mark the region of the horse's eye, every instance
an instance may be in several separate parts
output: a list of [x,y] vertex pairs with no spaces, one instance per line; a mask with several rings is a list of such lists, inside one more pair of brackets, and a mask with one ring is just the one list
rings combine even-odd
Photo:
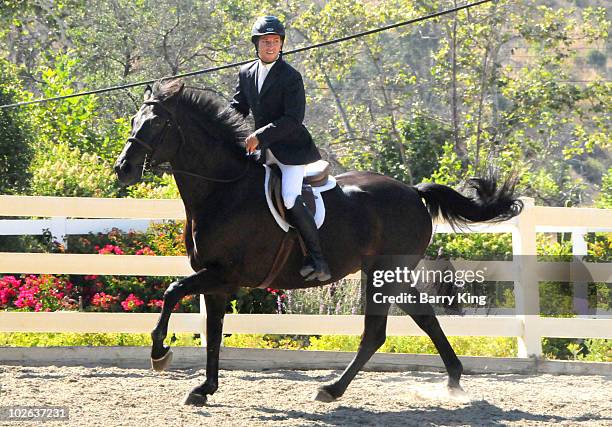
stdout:
[[159,128],[162,124],[162,123],[161,119],[157,116],[154,116],[151,121],[151,125],[155,128]]

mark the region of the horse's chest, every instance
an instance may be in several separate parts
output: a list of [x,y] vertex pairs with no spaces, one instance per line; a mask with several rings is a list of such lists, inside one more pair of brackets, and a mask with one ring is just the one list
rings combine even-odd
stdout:
[[185,237],[190,239],[189,245],[193,248],[190,254],[193,258],[204,261],[216,258],[222,255],[226,258],[228,253],[231,253],[231,248],[237,245],[236,237],[239,227],[234,226],[233,221],[227,222],[212,221],[204,222],[192,221],[191,231],[190,236]]

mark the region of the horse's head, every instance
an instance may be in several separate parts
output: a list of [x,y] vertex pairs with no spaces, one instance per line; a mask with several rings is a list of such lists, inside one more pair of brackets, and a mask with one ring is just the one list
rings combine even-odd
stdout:
[[176,79],[162,83],[156,83],[153,88],[147,86],[144,93],[144,101],[140,109],[133,117],[130,135],[124,147],[115,164],[114,169],[120,182],[126,185],[136,184],[141,178],[146,159],[152,164],[156,164],[171,161],[178,149],[181,142],[180,128],[176,119],[176,103],[171,101],[183,90],[183,84],[180,80]]

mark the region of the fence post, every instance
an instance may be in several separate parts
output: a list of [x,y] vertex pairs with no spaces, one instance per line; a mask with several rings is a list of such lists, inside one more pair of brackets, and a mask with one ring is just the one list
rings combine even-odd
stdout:
[[[573,282],[573,308],[575,313],[580,316],[589,314],[588,299],[588,283],[584,282]],[[571,234],[572,244],[572,262],[578,265],[582,262],[584,256],[588,255],[588,250],[587,243],[585,239],[587,233],[585,229],[574,229]]]
[[516,304],[515,309],[516,316],[523,322],[523,333],[518,339],[518,357],[540,357],[542,353],[541,338],[538,325],[540,309],[539,292],[539,284],[536,269],[536,221],[534,209],[534,198],[521,198],[524,204],[524,210],[517,218],[517,225],[515,230],[512,234],[513,254],[513,262],[515,273],[514,291]]

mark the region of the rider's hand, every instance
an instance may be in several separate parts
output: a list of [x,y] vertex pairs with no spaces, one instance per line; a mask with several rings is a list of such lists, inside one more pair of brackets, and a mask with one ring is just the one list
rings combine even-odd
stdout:
[[247,137],[245,141],[246,145],[246,150],[249,154],[254,152],[259,144],[259,140],[255,134],[252,134]]

